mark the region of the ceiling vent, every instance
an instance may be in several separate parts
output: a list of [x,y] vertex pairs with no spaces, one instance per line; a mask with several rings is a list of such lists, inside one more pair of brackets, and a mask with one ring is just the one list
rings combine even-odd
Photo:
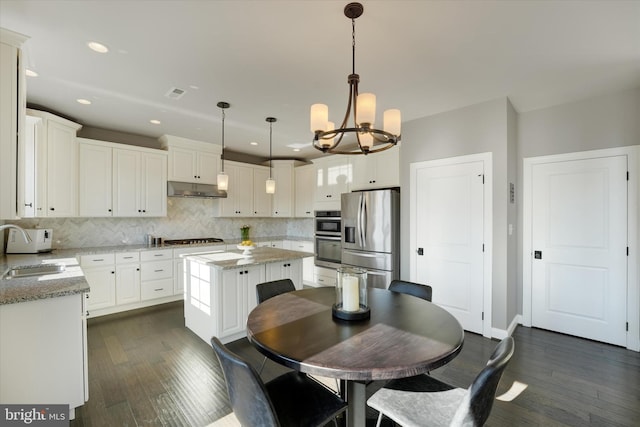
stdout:
[[184,95],[186,91],[182,89],[176,88],[174,87],[169,90],[165,95],[167,97],[175,100],[179,99]]

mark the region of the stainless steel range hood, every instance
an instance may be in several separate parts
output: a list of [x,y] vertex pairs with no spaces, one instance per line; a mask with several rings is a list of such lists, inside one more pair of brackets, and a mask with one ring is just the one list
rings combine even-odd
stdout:
[[203,184],[169,181],[168,184],[168,197],[180,197],[203,198],[227,198],[227,191],[219,190],[216,185]]

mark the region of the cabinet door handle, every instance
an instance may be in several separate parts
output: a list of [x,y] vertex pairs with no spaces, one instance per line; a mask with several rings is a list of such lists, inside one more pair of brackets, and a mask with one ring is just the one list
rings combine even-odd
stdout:
[[154,291],[161,291],[164,289],[162,288],[158,288],[154,289]]
[[101,262],[105,260],[103,259],[93,259],[92,261],[97,262]]
[[163,254],[154,254],[154,257],[162,257],[165,255]]
[[115,271],[111,271],[111,274],[115,274]]
[[159,270],[154,270],[154,272],[162,272],[165,270],[161,269],[157,269]]
[[136,268],[136,271],[140,271],[140,268]]
[[53,207],[51,207],[50,210],[53,211],[56,209]]
[[126,256],[122,258],[126,259],[131,259],[134,257],[130,256]]
[[245,272],[241,271],[239,273],[240,275],[244,275],[242,274]]
[[29,204],[25,203],[25,206],[32,207],[33,207],[33,203],[27,203]]
[[108,212],[112,212],[112,209],[108,209]]

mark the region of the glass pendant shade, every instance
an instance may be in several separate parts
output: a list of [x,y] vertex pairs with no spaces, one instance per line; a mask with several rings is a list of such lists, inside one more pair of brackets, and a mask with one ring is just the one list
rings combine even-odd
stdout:
[[269,194],[274,194],[275,192],[276,183],[274,179],[270,178],[266,180],[266,193]]
[[356,120],[359,125],[366,123],[372,126],[375,121],[376,99],[375,95],[372,93],[363,93],[358,95],[357,100],[357,115]]
[[312,132],[321,131],[327,130],[328,114],[328,106],[324,104],[314,104],[311,106],[310,121],[310,127]]
[[385,111],[384,110],[383,121],[383,130],[390,133],[394,135],[401,135],[401,113],[399,109],[390,109]]
[[371,149],[373,145],[373,135],[369,133],[361,133],[357,136],[359,137],[360,145],[363,149],[367,151]]
[[217,186],[219,190],[223,191],[227,191],[228,189],[228,175],[224,172],[220,172],[217,176]]

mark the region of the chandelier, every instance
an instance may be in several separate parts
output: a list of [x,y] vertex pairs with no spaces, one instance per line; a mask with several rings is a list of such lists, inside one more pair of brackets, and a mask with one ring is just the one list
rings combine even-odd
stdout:
[[[339,154],[366,154],[379,152],[393,147],[400,141],[401,119],[400,110],[396,109],[385,110],[383,117],[383,129],[374,128],[376,104],[375,94],[371,93],[358,93],[359,75],[355,73],[355,19],[362,15],[364,9],[361,3],[350,3],[345,6],[344,15],[352,21],[352,74],[348,75],[349,95],[346,113],[339,128],[334,128],[334,124],[328,120],[328,107],[324,104],[315,104],[311,105],[310,118],[311,130],[314,134],[313,146],[324,153]],[[338,147],[346,134],[354,134],[358,147],[353,149]],[[353,109],[353,127],[348,127],[348,121]]]

